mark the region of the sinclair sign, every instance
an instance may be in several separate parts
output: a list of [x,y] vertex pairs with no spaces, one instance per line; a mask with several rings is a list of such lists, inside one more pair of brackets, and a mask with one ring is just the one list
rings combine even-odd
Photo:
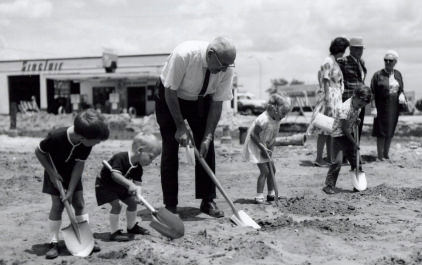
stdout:
[[55,61],[44,60],[40,61],[23,61],[22,64],[21,71],[24,72],[36,72],[55,71],[61,71],[63,66],[63,62],[59,61]]

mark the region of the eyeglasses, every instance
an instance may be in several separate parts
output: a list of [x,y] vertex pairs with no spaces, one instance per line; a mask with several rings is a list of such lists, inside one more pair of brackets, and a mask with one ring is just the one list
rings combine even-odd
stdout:
[[219,64],[219,68],[222,69],[227,69],[229,67],[235,67],[235,66],[234,62],[233,64],[223,64],[218,56],[217,52],[214,50],[213,49],[213,54],[215,54],[215,56],[217,60],[217,61]]
[[395,61],[392,59],[384,59],[384,62],[387,63],[392,63]]

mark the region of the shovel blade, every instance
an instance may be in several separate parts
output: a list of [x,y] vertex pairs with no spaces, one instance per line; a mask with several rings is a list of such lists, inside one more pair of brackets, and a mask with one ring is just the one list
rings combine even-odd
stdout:
[[184,225],[181,219],[177,215],[172,213],[165,208],[161,208],[156,212],[152,214],[153,218],[150,224],[151,227],[161,234],[172,239],[176,239],[184,236]]
[[237,212],[237,216],[235,213],[231,218],[231,219],[235,224],[240,226],[245,227],[247,226],[252,227],[255,229],[260,229],[261,227],[248,215],[243,211],[241,210]]
[[356,175],[354,171],[352,174],[351,172],[352,183],[355,188],[360,191],[363,191],[367,189],[367,183],[366,176],[364,172],[360,172]]
[[92,251],[94,247],[94,240],[93,235],[89,227],[88,223],[85,221],[78,224],[79,236],[80,236],[78,241],[78,236],[74,228],[70,225],[62,229],[62,232],[65,244],[70,253],[74,256],[83,257],[87,257]]

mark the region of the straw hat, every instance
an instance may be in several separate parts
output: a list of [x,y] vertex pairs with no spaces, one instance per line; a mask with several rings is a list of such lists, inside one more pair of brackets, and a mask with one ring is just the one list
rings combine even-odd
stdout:
[[351,38],[350,41],[350,47],[364,47],[363,40],[363,38],[361,37],[353,37],[355,38]]

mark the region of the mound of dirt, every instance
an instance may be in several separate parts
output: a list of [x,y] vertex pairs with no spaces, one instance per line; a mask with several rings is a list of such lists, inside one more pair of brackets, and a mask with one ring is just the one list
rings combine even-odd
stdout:
[[384,183],[380,185],[370,188],[362,192],[358,193],[351,193],[344,196],[354,199],[358,199],[364,197],[381,197],[385,198],[389,200],[422,200],[422,187],[413,188],[405,187],[392,187]]
[[403,258],[395,256],[386,256],[379,259],[375,261],[374,265],[413,265],[422,264],[422,251],[417,251],[419,252],[414,253],[407,258]]
[[277,230],[284,227],[297,226],[297,222],[294,221],[291,217],[284,215],[282,216],[280,216],[271,221],[267,220],[258,221],[258,223],[261,227],[262,232],[263,231],[266,231]]
[[310,198],[302,196],[301,197],[283,198],[279,199],[279,207],[281,211],[285,213],[289,213],[301,215],[320,216],[322,217],[334,215],[339,215],[343,216],[348,215],[355,213],[356,207],[344,201],[335,201],[329,200],[325,198],[321,199],[315,198]]

